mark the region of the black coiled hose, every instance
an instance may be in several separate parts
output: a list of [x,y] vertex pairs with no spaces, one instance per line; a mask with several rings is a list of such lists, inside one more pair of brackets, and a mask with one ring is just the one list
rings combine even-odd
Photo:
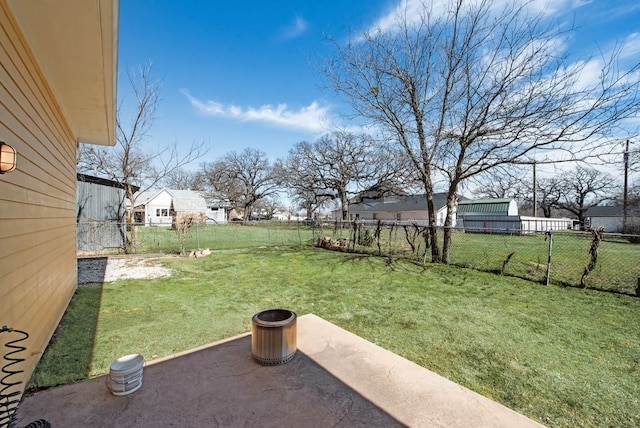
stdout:
[[1,326],[0,333],[13,333],[19,335],[15,339],[7,341],[4,346],[10,350],[3,355],[4,364],[1,370],[2,377],[0,381],[0,428],[10,427],[14,427],[17,408],[23,392],[19,386],[23,382],[15,378],[25,371],[17,367],[25,360],[17,355],[26,350],[26,347],[18,344],[24,341],[29,337],[28,333],[5,326]]
[[[20,358],[18,354],[26,350],[26,346],[18,345],[29,337],[28,333],[8,327],[4,325],[0,329],[0,333],[15,333],[20,336],[5,343],[5,347],[10,350],[2,356],[5,363],[0,371],[2,375],[0,382],[0,428],[11,428],[15,427],[16,412],[22,396],[22,391],[19,385],[23,384],[21,380],[14,379],[25,371],[18,368],[19,364],[25,361],[24,358]],[[44,419],[40,419],[29,424],[24,428],[50,428],[51,424]]]

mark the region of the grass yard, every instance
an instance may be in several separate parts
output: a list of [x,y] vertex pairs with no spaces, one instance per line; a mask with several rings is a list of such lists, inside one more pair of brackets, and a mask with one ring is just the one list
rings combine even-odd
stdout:
[[[451,264],[484,271],[497,272],[503,271],[505,275],[513,276],[545,283],[549,253],[549,241],[543,233],[532,235],[499,235],[455,232],[452,239]],[[196,248],[207,248],[218,250],[271,246],[298,246],[312,243],[319,237],[330,236],[335,240],[352,237],[352,229],[347,222],[340,227],[327,223],[320,228],[313,229],[295,222],[258,222],[245,225],[210,225],[194,227],[189,230],[185,242],[186,251]],[[600,245],[596,268],[588,276],[587,287],[595,289],[635,295],[640,275],[640,245],[621,240],[612,235],[606,237]],[[563,285],[578,286],[583,273],[590,260],[591,234],[562,231],[554,232],[553,239],[550,278],[552,283]],[[179,254],[179,247],[175,232],[163,227],[138,227],[139,252]],[[415,242],[417,250],[412,253],[402,227],[382,230],[380,241],[382,254],[422,261],[424,257],[424,241],[419,236]],[[369,247],[355,245],[355,252],[379,254],[376,244]],[[366,226],[370,233],[374,230],[373,226]],[[512,257],[504,264],[510,253]]]
[[[452,263],[481,270],[500,271],[509,254],[514,254],[504,269],[505,274],[541,282],[545,282],[549,248],[549,238],[543,234],[515,236],[507,235],[491,235],[464,233],[456,233],[454,237],[452,248]],[[606,238],[600,245],[598,251],[598,263],[587,279],[587,287],[601,290],[618,292],[628,294],[634,294],[640,272],[640,245],[610,238]],[[554,232],[553,236],[550,277],[552,283],[577,286],[591,256],[589,252],[592,240],[590,234],[570,232]]]
[[420,265],[409,261],[307,248],[256,248],[252,249],[215,251],[211,256],[197,259],[165,258],[161,262],[175,271],[172,277],[149,280],[122,280],[96,288],[79,289],[56,334],[31,379],[32,388],[73,382],[108,372],[109,363],[120,356],[139,351],[149,360],[250,331],[252,315],[264,309],[282,307],[296,311],[300,315],[313,313],[551,427],[640,427],[640,336],[640,299],[590,290],[542,285],[515,278],[444,265]]
[[[208,248],[218,250],[235,249],[253,247],[289,245],[301,245],[305,243],[311,243],[312,233],[311,228],[296,223],[278,222],[256,222],[239,225],[232,223],[224,225],[195,225],[188,230],[185,239],[185,247],[188,251],[195,248]],[[138,252],[175,254],[179,254],[180,250],[176,232],[166,227],[138,227]]]

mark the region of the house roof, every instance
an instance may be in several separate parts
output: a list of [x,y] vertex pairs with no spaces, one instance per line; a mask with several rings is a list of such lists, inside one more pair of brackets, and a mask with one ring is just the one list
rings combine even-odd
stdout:
[[[359,203],[351,204],[349,208],[352,212],[364,211],[379,212],[389,212],[426,211],[427,207],[426,202],[426,195],[396,196],[387,197],[379,199],[365,199]],[[447,197],[447,193],[436,193],[433,197],[435,209],[438,210],[446,206]]]
[[119,0],[6,0],[7,5],[25,38],[78,142],[106,145],[115,145],[115,122],[118,22]]
[[147,191],[137,192],[135,195],[135,200],[136,206],[142,206],[146,205],[149,201],[150,200],[154,198],[160,193],[166,189],[162,189],[158,191],[145,190]]
[[506,198],[486,198],[488,199],[466,200],[460,201],[458,205],[458,214],[472,213],[476,214],[485,213],[507,213],[509,210],[509,206],[513,200]]
[[587,209],[585,213],[585,217],[619,217],[623,216],[623,206],[594,206]]
[[[120,182],[100,177],[98,177],[77,173],[77,181],[97,184],[110,187],[114,187],[124,189],[126,184]],[[134,188],[134,192],[138,192],[139,188],[138,186],[131,186]]]
[[172,190],[166,189],[171,194],[173,209],[177,212],[207,212],[207,206],[204,198],[200,192],[189,190]]

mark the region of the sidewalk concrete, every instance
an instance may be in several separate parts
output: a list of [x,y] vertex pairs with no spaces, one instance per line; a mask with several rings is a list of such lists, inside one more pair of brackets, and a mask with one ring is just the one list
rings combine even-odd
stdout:
[[297,354],[290,363],[274,366],[261,366],[252,359],[250,335],[246,334],[187,352],[149,362],[145,365],[143,385],[138,391],[126,396],[113,396],[107,388],[105,377],[39,392],[24,399],[19,410],[18,427],[38,419],[46,419],[55,427],[254,427],[296,426],[305,427],[385,427],[400,426],[423,427],[542,427],[538,423],[342,329],[314,315],[305,315],[297,319]]

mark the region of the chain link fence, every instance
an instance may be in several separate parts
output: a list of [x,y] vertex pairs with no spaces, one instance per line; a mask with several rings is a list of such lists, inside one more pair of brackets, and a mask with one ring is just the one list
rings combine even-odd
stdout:
[[[640,295],[640,236],[564,230],[543,232],[502,229],[464,229],[453,229],[449,264],[527,279],[547,284],[589,288],[631,295]],[[183,240],[187,255],[193,249],[220,250],[277,246],[304,246],[313,245],[341,251],[348,251],[397,258],[408,258],[422,263],[431,261],[431,249],[426,226],[408,222],[302,222],[257,221],[253,222],[232,222],[225,225],[208,225],[196,224],[188,230]],[[78,224],[78,250],[124,254],[126,239],[130,239],[131,230],[124,225],[92,225]],[[137,226],[137,253],[179,254],[181,249],[176,232],[168,228]],[[441,247],[443,232],[441,228],[438,232],[438,242]]]
[[124,251],[127,237],[127,228],[125,224],[107,221],[82,221],[77,223],[76,236],[77,250],[80,252],[101,252],[107,250]]
[[[523,278],[546,284],[588,288],[624,294],[640,296],[640,235],[609,234],[598,231],[575,231],[571,230],[539,231],[532,230],[453,228],[449,263],[458,266]],[[431,252],[427,227],[416,223],[398,222],[391,223],[375,222],[319,223],[316,235],[316,245],[336,249],[369,253],[383,256],[408,258],[423,262],[431,262]],[[438,229],[438,244],[442,246],[443,228]]]
[[[194,223],[184,234],[184,248],[188,251],[198,249],[220,250],[272,246],[290,246],[311,245],[312,228],[303,222],[259,221],[250,222],[231,222],[227,224],[208,224]],[[77,224],[77,248],[79,252],[109,254],[123,254],[130,248],[132,239],[132,225],[109,222],[82,222]],[[167,226],[147,226],[138,223],[135,227],[136,253],[178,254],[181,252],[179,236],[176,231]]]

